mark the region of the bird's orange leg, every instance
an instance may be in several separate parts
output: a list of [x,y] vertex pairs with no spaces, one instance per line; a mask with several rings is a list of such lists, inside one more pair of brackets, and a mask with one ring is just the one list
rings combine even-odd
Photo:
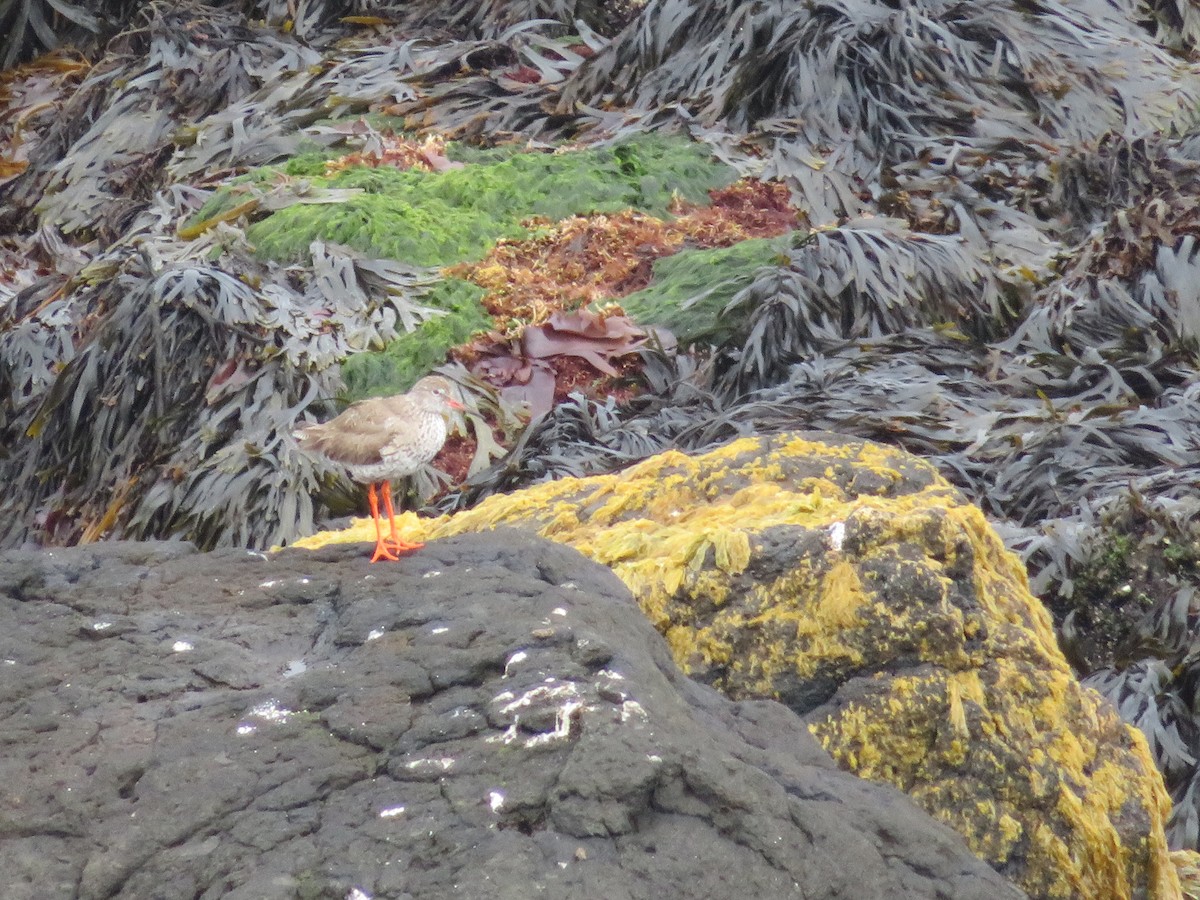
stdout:
[[424,544],[420,542],[411,542],[405,541],[399,537],[393,506],[391,482],[384,481],[382,486],[385,510],[388,514],[390,526],[390,548],[398,553],[422,548]]
[[[380,559],[399,560],[397,556],[391,551],[384,540],[375,483],[370,483],[368,493],[369,503],[377,534],[377,541],[374,553],[370,561],[374,563]],[[385,494],[386,506],[390,510],[391,505],[390,498],[390,487],[389,485]]]

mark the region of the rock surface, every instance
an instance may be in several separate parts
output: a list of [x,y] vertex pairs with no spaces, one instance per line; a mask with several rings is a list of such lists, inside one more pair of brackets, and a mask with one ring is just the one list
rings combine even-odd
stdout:
[[778,697],[800,715],[841,765],[869,779],[897,786],[965,837],[974,851],[1034,896],[1084,898],[1178,897],[1180,889],[1163,832],[1170,802],[1141,733],[1122,723],[1109,703],[1077,682],[1056,643],[1049,614],[1028,589],[1024,571],[986,522],[931,466],[894,448],[824,434],[746,438],[699,457],[667,452],[612,476],[561,480],[485,501],[476,508],[434,522],[409,517],[406,537],[447,535],[518,524],[573,547],[614,569],[667,640],[682,669],[735,698]]
[[730,701],[680,675],[665,647],[613,574],[565,547],[511,531],[440,541],[396,564],[368,566],[359,545],[266,555],[228,550],[204,556],[181,544],[118,544],[0,555],[0,863],[6,900],[70,898],[529,898],[932,898],[994,900],[1023,895],[967,851],[960,838],[889,787],[867,783],[837,769],[793,713],[771,700]]

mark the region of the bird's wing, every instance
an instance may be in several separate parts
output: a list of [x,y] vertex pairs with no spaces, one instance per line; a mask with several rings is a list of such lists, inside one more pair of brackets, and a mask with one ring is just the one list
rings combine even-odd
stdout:
[[413,420],[416,411],[412,403],[404,397],[370,399],[356,402],[331,421],[323,424],[310,426],[297,433],[302,448],[319,452],[339,462],[364,465],[379,463],[382,459],[381,454],[392,439],[397,426]]

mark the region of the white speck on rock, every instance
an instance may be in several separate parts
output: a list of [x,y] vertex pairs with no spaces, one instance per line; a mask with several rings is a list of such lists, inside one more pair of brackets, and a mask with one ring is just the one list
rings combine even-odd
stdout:
[[381,628],[375,628],[367,636],[366,641],[372,641],[380,638],[385,634],[385,630]]
[[631,700],[627,700],[622,703],[621,708],[620,719],[622,723],[626,722],[635,716],[643,720],[648,719],[648,715],[643,707],[637,701]]
[[576,711],[583,707],[583,703],[579,701],[569,701],[556,711],[556,723],[553,731],[535,735],[525,741],[524,746],[529,748],[565,739],[570,737],[573,716]]
[[502,807],[505,799],[504,794],[500,791],[494,790],[489,792],[489,804],[491,809],[494,813],[498,813]]
[[831,548],[835,551],[841,551],[843,545],[845,533],[845,522],[839,521],[830,525],[828,529],[828,535]]
[[449,771],[454,765],[456,761],[452,758],[444,757],[442,758],[423,758],[411,761],[405,765],[408,770],[428,769],[439,769],[442,771]]
[[432,629],[430,634],[438,635],[446,633],[449,631],[449,628],[444,626],[440,626]]
[[563,617],[567,616],[567,610],[562,607],[557,607],[552,611],[552,615]]
[[172,646],[172,650],[177,653],[185,652],[194,649],[194,645],[190,642],[183,640],[176,640]]
[[266,589],[272,588],[280,583],[278,580],[268,580],[259,584],[259,588]]
[[405,812],[405,807],[401,805],[382,809],[378,813],[380,819],[392,818],[400,815]]
[[278,701],[273,698],[257,705],[251,709],[248,715],[270,722],[280,724],[286,723],[289,718],[294,715],[294,711],[279,706]]
[[290,660],[287,667],[283,672],[283,677],[288,678],[294,677],[303,673],[307,670],[307,665],[301,658],[294,660]]
[[578,692],[574,683],[562,683],[552,687],[540,686],[526,692],[501,708],[501,713],[510,713],[522,708],[530,707],[535,703],[547,703],[578,696]]
[[425,578],[432,578],[440,576],[443,573],[439,570],[431,570],[431,571],[424,573],[422,577]]
[[106,630],[112,627],[113,623],[110,621],[97,621],[92,624],[93,630],[98,632]]
[[373,896],[368,893],[359,887],[355,886],[346,894],[344,900],[373,900]]
[[513,666],[525,661],[528,657],[528,653],[522,650],[514,653],[510,656],[506,662],[503,677],[506,678],[510,676],[510,671]]
[[511,744],[516,740],[519,721],[519,716],[514,716],[514,720],[501,735],[493,735],[489,736],[484,739],[486,743],[496,743]]

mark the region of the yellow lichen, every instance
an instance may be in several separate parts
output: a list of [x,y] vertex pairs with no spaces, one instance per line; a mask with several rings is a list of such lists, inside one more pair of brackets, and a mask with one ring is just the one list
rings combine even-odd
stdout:
[[[511,524],[563,542],[614,569],[664,636],[679,666],[739,696],[773,696],[798,677],[837,682],[856,677],[854,698],[809,727],[836,760],[862,777],[893,784],[959,832],[978,855],[1008,869],[1031,896],[1111,899],[1141,894],[1163,900],[1181,896],[1162,828],[1170,803],[1141,734],[1122,725],[1096,694],[1079,686],[1057,645],[1050,615],[1029,593],[1025,572],[981,514],[924,463],[877,444],[786,436],[741,439],[700,457],[666,452],[615,475],[563,480],[488,499],[472,510],[434,520],[400,517],[405,539],[430,539]],[[1116,825],[1134,808],[1144,811],[1145,836],[1123,840]],[[359,522],[338,540],[374,540],[369,522]],[[769,552],[773,576],[748,577],[759,555]],[[320,535],[303,543],[312,547],[331,539]]]
[[710,535],[714,552],[714,561],[717,568],[722,571],[731,574],[739,574],[744,571],[749,563],[751,555],[751,549],[748,535],[744,531],[722,529]]
[[969,737],[969,729],[961,694],[957,681],[952,679],[947,682],[948,707],[948,720],[951,726],[961,739]]
[[864,624],[859,611],[868,601],[855,570],[844,558],[833,565],[822,581],[817,593],[813,618],[815,624],[820,631],[849,629]]

